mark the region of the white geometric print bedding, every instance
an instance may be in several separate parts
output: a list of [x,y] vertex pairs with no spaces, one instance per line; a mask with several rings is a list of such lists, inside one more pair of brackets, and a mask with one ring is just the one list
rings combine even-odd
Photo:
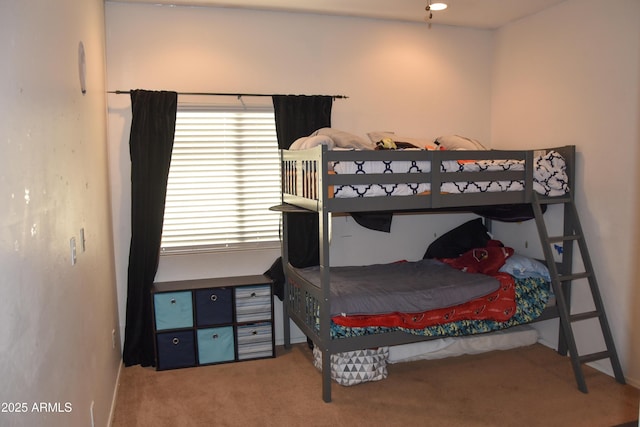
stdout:
[[[534,158],[533,188],[537,193],[547,196],[559,196],[565,194],[568,190],[568,180],[565,161],[560,154],[555,151],[550,151],[545,154]],[[431,165],[429,161],[338,161],[333,163],[333,169],[336,174],[400,173],[427,173],[431,171]],[[351,185],[334,185],[334,197],[339,198],[374,197],[379,196],[415,195],[431,190],[429,183],[418,183],[390,184]],[[487,160],[460,162],[452,160],[442,162],[441,172],[523,171],[525,161],[517,160]],[[520,191],[524,190],[523,181],[504,181],[442,182],[440,191],[446,193],[466,193],[489,192]]]

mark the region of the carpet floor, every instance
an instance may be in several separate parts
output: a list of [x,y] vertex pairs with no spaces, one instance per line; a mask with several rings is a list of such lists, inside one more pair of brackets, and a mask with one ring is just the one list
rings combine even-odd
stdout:
[[640,391],[634,387],[619,384],[612,378],[585,365],[585,375],[589,393],[581,393],[577,388],[569,359],[540,344],[511,350],[437,360],[388,365],[388,379],[347,387],[332,383],[332,403],[323,402],[321,396],[321,375],[312,364],[312,354],[306,344],[299,344],[288,350],[278,346],[276,358],[165,371],[137,366],[122,369],[113,419],[113,427],[154,426],[391,426],[519,426],[610,427],[627,423],[637,424]]

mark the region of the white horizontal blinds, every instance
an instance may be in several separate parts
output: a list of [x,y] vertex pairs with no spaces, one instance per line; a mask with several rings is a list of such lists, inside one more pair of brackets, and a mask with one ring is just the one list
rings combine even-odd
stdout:
[[263,247],[276,247],[279,243],[279,213],[270,211],[269,207],[280,203],[280,165],[273,111],[247,111],[185,110],[181,109],[177,112],[176,130],[168,181],[161,247],[163,253],[215,250],[247,249]]

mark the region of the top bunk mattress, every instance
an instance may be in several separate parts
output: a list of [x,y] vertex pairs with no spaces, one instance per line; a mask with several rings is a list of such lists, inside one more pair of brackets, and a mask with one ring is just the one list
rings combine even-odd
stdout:
[[[573,170],[575,147],[570,146],[536,150],[490,150],[474,140],[458,136],[440,137],[430,145],[423,140],[400,138],[384,133],[369,133],[370,142],[350,133],[324,127],[308,137],[299,138],[288,150],[283,150],[283,202],[313,210],[317,207],[307,201],[318,199],[326,187],[327,197],[335,199],[380,198],[387,196],[404,196],[476,193],[468,198],[438,198],[424,205],[419,201],[406,202],[407,208],[443,207],[496,204],[512,204],[528,202],[533,192],[546,197],[559,197],[568,193]],[[388,149],[379,144],[392,136],[397,147]],[[332,209],[357,208],[345,201],[332,205]],[[382,210],[385,206],[367,202],[367,209]],[[481,193],[494,193],[490,199],[481,198]],[[383,138],[378,144],[371,143]]]

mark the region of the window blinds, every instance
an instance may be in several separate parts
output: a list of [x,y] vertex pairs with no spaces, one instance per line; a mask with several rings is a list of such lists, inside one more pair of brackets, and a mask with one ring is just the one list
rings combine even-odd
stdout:
[[276,212],[269,211],[269,207],[280,203],[280,164],[273,111],[239,111],[189,110],[180,108],[177,114],[176,130],[168,181],[161,247],[162,253],[252,249],[266,247],[278,247],[280,215]]

